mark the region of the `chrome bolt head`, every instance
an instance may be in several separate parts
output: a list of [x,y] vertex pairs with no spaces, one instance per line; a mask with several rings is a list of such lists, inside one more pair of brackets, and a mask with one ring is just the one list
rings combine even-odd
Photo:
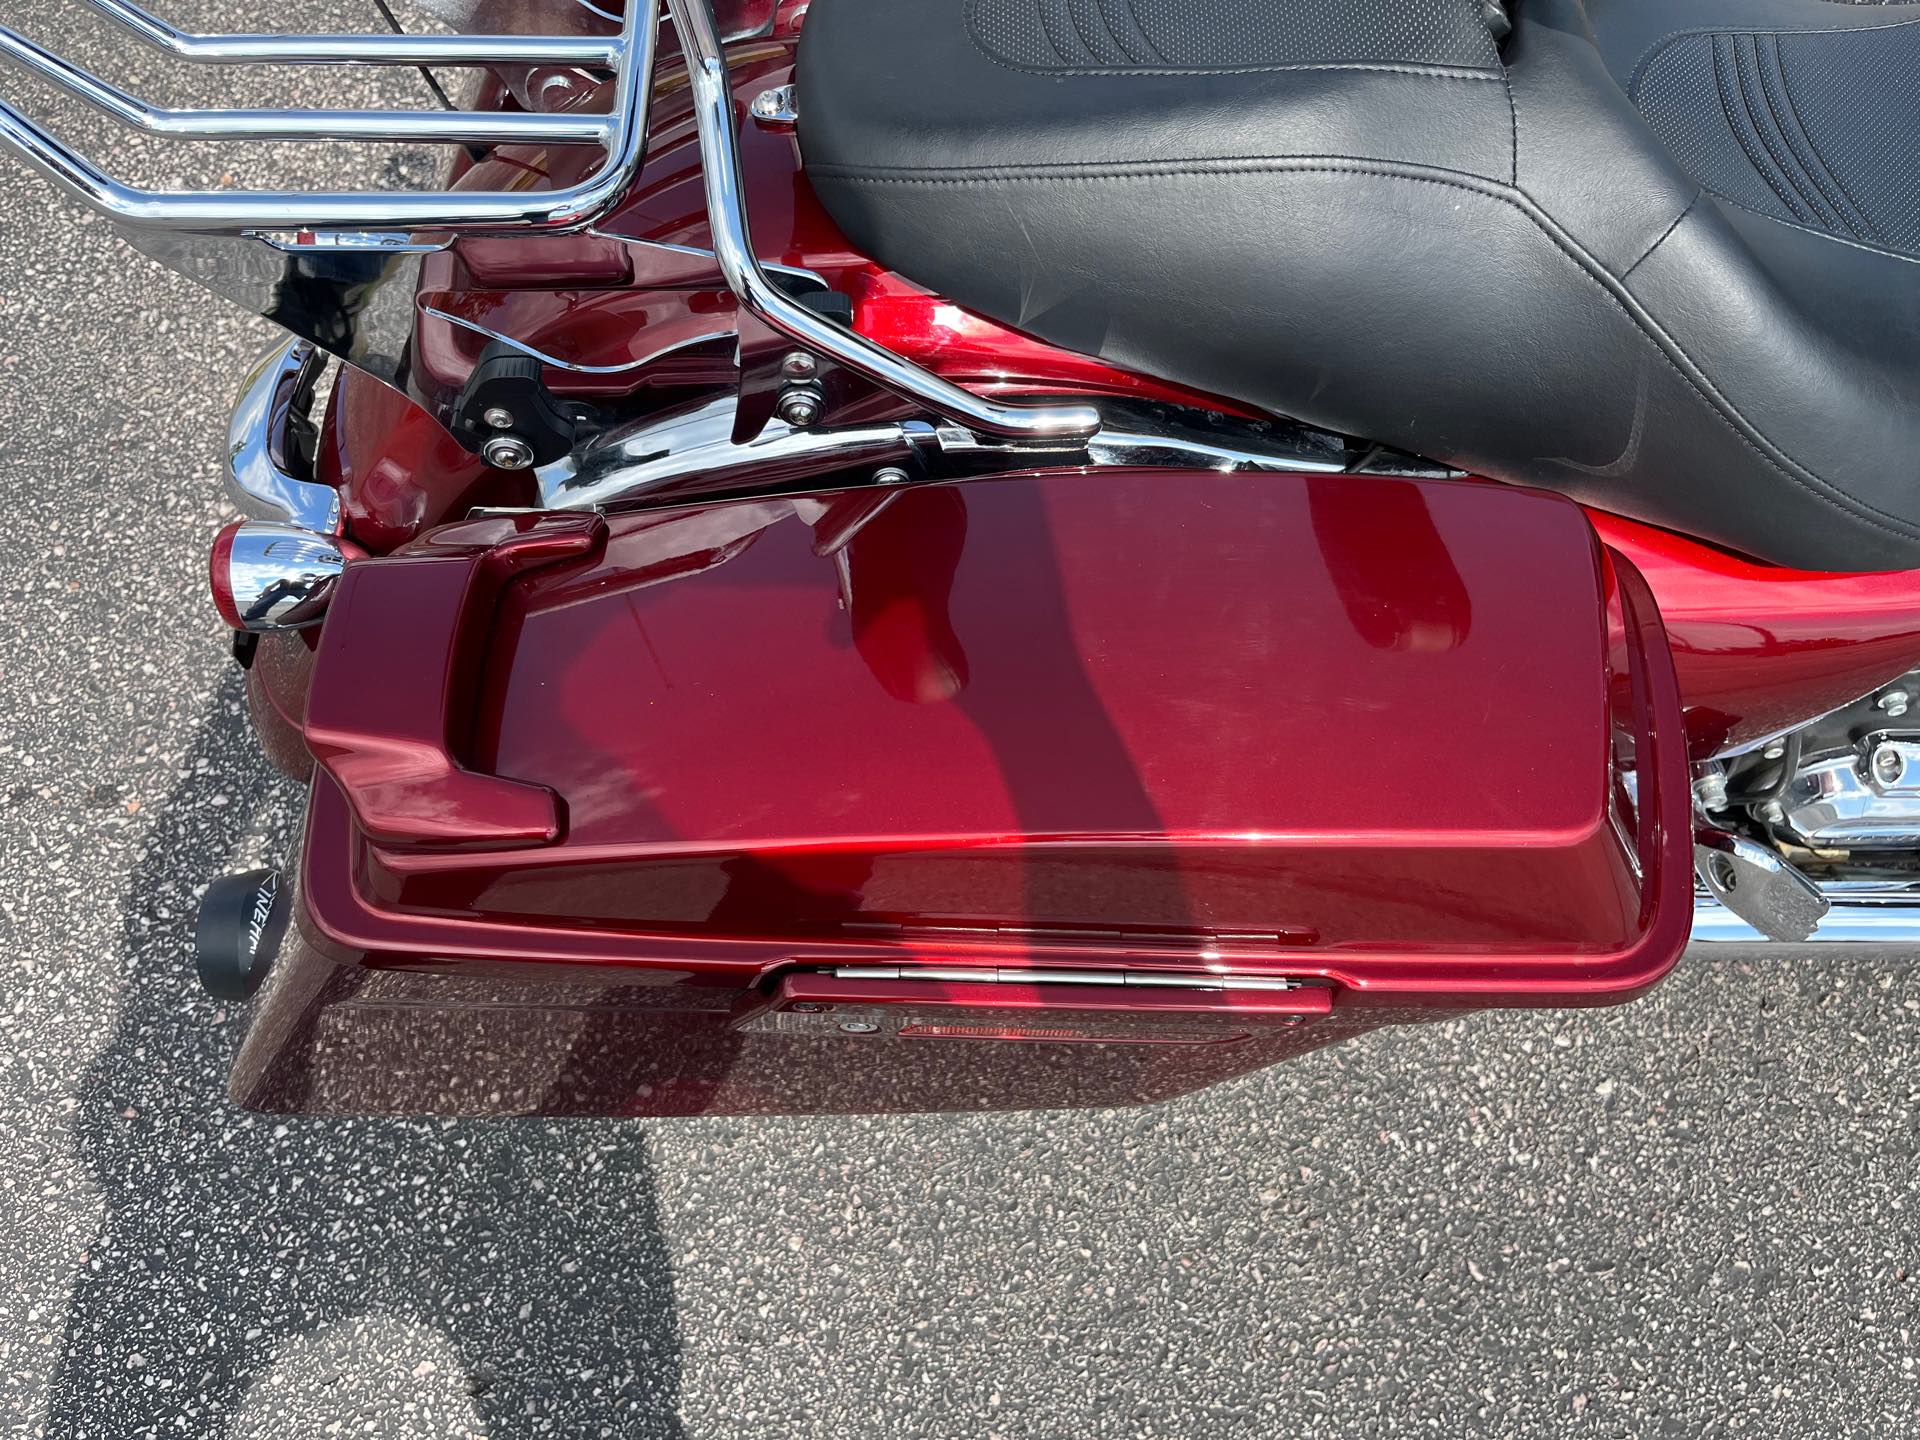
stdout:
[[1697,777],[1693,787],[1696,800],[1702,810],[1709,812],[1723,811],[1728,807],[1729,799],[1724,773],[1714,770]]
[[903,468],[888,466],[877,470],[872,477],[872,482],[877,485],[897,485],[909,483],[912,476]]
[[750,106],[750,111],[754,119],[764,125],[791,126],[797,121],[796,86],[789,84],[765,90],[756,95]]
[[1904,758],[1896,746],[1884,744],[1874,748],[1871,762],[1874,773],[1883,782],[1893,784],[1901,781],[1905,768]]
[[781,361],[781,374],[789,379],[800,380],[811,380],[817,373],[818,366],[813,356],[803,351],[795,350],[786,354]]
[[493,436],[486,440],[481,449],[481,457],[490,467],[512,471],[522,470],[533,466],[534,456],[531,446],[518,436],[502,433]]
[[1912,697],[1905,689],[1894,689],[1883,693],[1876,701],[1876,707],[1894,719],[1904,715],[1911,705]]
[[777,404],[779,418],[793,428],[804,428],[813,424],[819,419],[823,409],[822,398],[818,391],[803,387],[793,387],[782,393]]
[[482,417],[486,424],[496,429],[505,430],[512,429],[516,419],[509,410],[498,406],[485,409]]
[[840,1021],[838,1028],[843,1032],[849,1034],[869,1034],[877,1032],[879,1028],[878,1022],[856,1020]]

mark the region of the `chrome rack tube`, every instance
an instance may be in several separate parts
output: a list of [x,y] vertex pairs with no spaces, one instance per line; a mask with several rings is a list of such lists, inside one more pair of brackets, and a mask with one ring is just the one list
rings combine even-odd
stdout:
[[0,50],[26,68],[137,130],[175,138],[312,140],[325,139],[491,143],[571,143],[606,144],[615,131],[613,117],[600,114],[532,114],[521,112],[378,111],[243,109],[178,110],[151,106],[0,24]]
[[1007,405],[973,394],[807,309],[770,282],[755,255],[743,197],[732,94],[721,41],[706,0],[666,0],[687,59],[701,150],[707,208],[715,251],[722,273],[742,306],[779,333],[958,424],[1004,440],[1029,443],[1068,442],[1090,438],[1100,429],[1099,411],[1088,405]]
[[148,106],[9,30],[0,31],[0,53],[137,128],[180,137],[238,139],[526,142],[602,145],[606,159],[576,184],[546,191],[187,192],[144,189],[121,183],[12,106],[0,101],[0,142],[84,203],[137,229],[243,235],[261,232],[342,230],[378,232],[567,229],[589,224],[621,195],[643,158],[658,19],[657,0],[632,0],[618,36],[187,36],[126,0],[88,1],[155,45],[192,60],[222,63],[400,64],[565,64],[614,70],[612,108],[605,114],[482,115],[431,111],[163,110]]
[[[204,35],[182,31],[127,0],[85,0],[89,5],[129,29],[150,45],[184,59],[210,64],[342,64],[409,66],[421,64],[450,66],[498,64],[580,66],[613,69],[622,57],[624,41],[613,37],[502,35],[493,36],[327,35]],[[647,9],[646,0],[637,0],[636,8]]]

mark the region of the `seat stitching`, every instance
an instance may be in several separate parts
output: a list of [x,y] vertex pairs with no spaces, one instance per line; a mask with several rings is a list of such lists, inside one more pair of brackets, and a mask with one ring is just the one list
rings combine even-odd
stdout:
[[1503,61],[1497,62],[1500,78],[1506,95],[1510,116],[1511,164],[1510,181],[1515,188],[1519,188],[1520,154],[1520,126],[1517,101],[1508,68]]
[[1287,62],[1261,65],[1227,66],[1104,67],[1087,66],[1037,67],[1010,62],[976,42],[974,50],[996,66],[1013,73],[1042,78],[1120,78],[1258,74],[1303,71],[1354,71],[1416,75],[1425,77],[1490,83],[1506,80],[1503,66],[1500,70],[1449,66],[1419,62]]
[[1857,214],[1862,226],[1861,236],[1885,244],[1891,245],[1874,220],[1852,194],[1839,169],[1829,161],[1813,132],[1801,113],[1794,95],[1792,83],[1779,48],[1779,36],[1774,36],[1773,43],[1775,63],[1779,71],[1781,88],[1791,112],[1812,153],[1826,171]]
[[1704,191],[1720,202],[1760,219],[1805,233],[1820,239],[1909,264],[1920,264],[1920,256],[1897,250],[1886,245],[1869,243],[1758,210],[1736,198],[1709,188]]
[[1635,64],[1625,91],[1638,104],[1638,92],[1644,78],[1644,73],[1659,53],[1679,41],[1700,36],[1739,35],[1771,36],[1777,41],[1780,36],[1838,33],[1851,33],[1898,29],[1920,24],[1920,19],[1846,25],[1832,24],[1796,29],[1772,29],[1760,27],[1746,27],[1706,26],[1671,32],[1650,44]]
[[1821,502],[1856,521],[1904,539],[1920,539],[1920,528],[1851,494],[1787,454],[1700,373],[1691,355],[1637,306],[1628,304],[1602,269],[1541,216],[1523,193],[1505,193],[1505,186],[1458,172],[1418,173],[1372,160],[1342,157],[1343,164],[1323,163],[1332,157],[1299,157],[1322,163],[1290,163],[1283,157],[1249,157],[1238,160],[1147,162],[1129,166],[979,167],[962,172],[887,173],[882,167],[820,166],[818,174],[852,183],[878,185],[976,186],[1017,181],[1099,182],[1247,174],[1325,173],[1432,185],[1464,191],[1508,205],[1529,220],[1616,307],[1746,448],[1777,473]]
[[1118,0],[1129,22],[1128,26],[1116,26],[1110,18],[1107,26],[1116,36],[1121,46],[1136,63],[1140,63],[1133,46],[1121,31],[1129,31],[1133,37],[1152,59],[1166,63],[1166,59],[1141,20],[1134,0]]
[[[1817,155],[1810,159],[1795,142],[1796,131],[1800,133],[1800,140],[1809,142],[1797,112],[1791,113],[1795,125],[1789,125],[1776,99],[1770,70],[1760,48],[1759,39],[1754,40],[1754,66],[1767,108],[1789,149],[1810,180],[1819,190],[1841,226],[1854,235],[1860,234],[1858,207],[1851,204],[1851,195],[1846,196],[1849,206],[1843,206],[1827,184],[1836,177],[1823,173],[1823,164]],[[1776,41],[1768,50],[1774,66],[1785,78]]]
[[1757,175],[1764,179],[1785,206],[1801,221],[1806,222],[1810,219],[1802,207],[1757,151],[1752,139],[1735,114],[1732,98],[1722,67],[1723,50],[1718,36],[1712,42],[1712,54],[1716,84],[1724,116],[1730,129]]
[[1844,218],[1823,203],[1796,174],[1794,166],[1789,164],[1791,146],[1786,156],[1777,148],[1764,120],[1773,114],[1770,104],[1763,115],[1761,105],[1756,104],[1750,83],[1750,73],[1755,84],[1759,82],[1759,61],[1756,49],[1750,67],[1737,36],[1731,43],[1734,72],[1739,84],[1741,99],[1752,125],[1753,132],[1767,151],[1783,181],[1803,200],[1816,221],[1826,225],[1831,212],[1834,228],[1845,226]]
[[1704,188],[1697,188],[1687,205],[1637,259],[1621,273],[1620,278],[1624,281],[1671,236],[1694,209],[1705,192]]

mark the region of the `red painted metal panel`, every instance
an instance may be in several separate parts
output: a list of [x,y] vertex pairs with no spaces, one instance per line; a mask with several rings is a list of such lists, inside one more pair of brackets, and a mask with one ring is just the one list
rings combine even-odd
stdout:
[[1680,535],[1595,511],[1588,516],[1607,545],[1631,558],[1657,597],[1679,677],[1692,747],[1697,759],[1761,739],[1845,705],[1920,664],[1920,571],[1842,574],[1797,571],[1747,559]]
[[[556,796],[568,823],[557,843],[453,850],[469,806],[476,840],[501,844],[502,807],[435,774],[434,834],[368,832],[331,776],[316,776],[301,882],[299,977],[275,981],[235,1085],[248,1104],[387,1108],[423,1103],[401,1076],[462,1037],[502,1047],[489,1015],[505,1004],[524,1028],[503,1050],[538,1070],[586,1008],[647,1054],[535,1107],[629,1113],[1116,1103],[1175,1094],[1373,1024],[1485,1005],[1610,1003],[1644,991],[1679,955],[1690,917],[1687,792],[1677,691],[1645,582],[1601,549],[1577,507],[1556,497],[1492,486],[1376,478],[1141,472],[1021,476],[960,486],[713,504],[613,519],[603,547],[504,584],[496,606],[456,603],[472,589],[464,560],[542,520],[492,520],[451,527],[352,574],[419,576],[416,616],[438,615],[434,653],[473,655],[476,689],[446,683],[454,664],[380,668],[376,694],[342,726],[326,688],[353,680],[349,645],[385,643],[364,625],[327,635],[309,709],[331,738],[425,732],[473,693],[469,728],[447,720],[441,752],[464,774]],[[1278,975],[1319,984],[1327,1037],[1265,1037],[1216,998],[1222,1044],[988,1044],[1011,1056],[932,1060],[972,1041],[886,1046],[856,1063],[839,1041],[735,1030],[726,1015],[795,971],[874,964]],[[373,1076],[353,1072],[387,1044],[414,1047]],[[373,998],[397,984],[426,987],[397,1014]],[[1079,1003],[1165,1011],[1164,993]],[[1212,1058],[1112,1058],[1158,1048]]]

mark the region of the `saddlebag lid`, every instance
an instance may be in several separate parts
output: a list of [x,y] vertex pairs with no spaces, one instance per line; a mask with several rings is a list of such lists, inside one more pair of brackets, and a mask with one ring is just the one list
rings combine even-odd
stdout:
[[620,515],[512,516],[449,525],[391,556],[348,565],[321,638],[306,727],[319,767],[303,879],[304,921],[324,940],[384,966],[624,965],[756,982],[790,965],[913,963],[1201,968],[1327,979],[1370,1003],[1591,1003],[1630,997],[1661,977],[1684,945],[1691,911],[1686,757],[1673,669],[1646,586],[1564,498],[1491,484],[1356,475],[1047,472],[972,482],[710,503]]

